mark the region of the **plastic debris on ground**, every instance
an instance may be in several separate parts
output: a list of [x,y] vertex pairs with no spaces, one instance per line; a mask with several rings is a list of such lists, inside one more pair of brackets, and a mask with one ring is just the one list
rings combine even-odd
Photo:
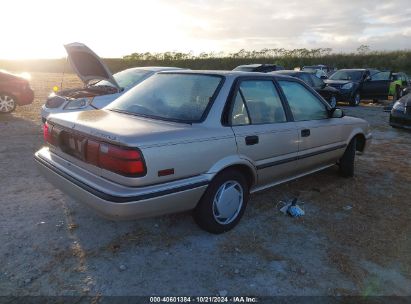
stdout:
[[[305,215],[305,211],[297,204],[297,198],[294,198],[294,199],[286,201],[280,201],[280,203],[284,205],[280,209],[280,211],[285,214],[287,214],[293,217],[300,217]],[[303,202],[299,202],[302,204],[303,204]]]

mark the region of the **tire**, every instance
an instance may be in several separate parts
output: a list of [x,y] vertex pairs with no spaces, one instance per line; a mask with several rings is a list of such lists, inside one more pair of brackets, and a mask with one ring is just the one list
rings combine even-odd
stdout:
[[359,91],[356,91],[353,95],[350,101],[350,106],[358,106],[360,104],[361,98]]
[[13,112],[15,110],[16,106],[16,101],[15,97],[5,93],[0,93],[0,114],[4,114]]
[[228,231],[236,226],[244,213],[249,197],[249,186],[244,175],[237,170],[233,169],[228,169],[218,174],[212,181],[208,187],[194,210],[193,217],[197,224],[203,229],[211,233],[218,234]]
[[335,95],[332,95],[329,100],[329,103],[333,109],[334,108],[337,106],[337,99]]
[[356,144],[356,138],[353,138],[350,142],[345,151],[339,162],[339,164],[340,174],[344,177],[353,177],[354,175],[354,171],[355,167],[354,162],[355,164]]

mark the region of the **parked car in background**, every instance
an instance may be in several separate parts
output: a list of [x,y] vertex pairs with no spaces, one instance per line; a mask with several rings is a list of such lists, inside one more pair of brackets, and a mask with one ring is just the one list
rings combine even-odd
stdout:
[[1,70],[0,73],[0,113],[10,113],[15,110],[16,106],[20,106],[27,105],[32,103],[34,99],[34,93],[30,86],[29,80],[14,74]]
[[313,74],[309,72],[304,71],[286,70],[281,71],[273,72],[271,73],[275,74],[285,75],[295,77],[300,79],[310,86],[326,100],[327,100],[331,107],[336,107],[340,92],[339,90],[331,86],[327,86],[323,80],[317,77]]
[[250,64],[246,65],[241,65],[233,69],[233,71],[253,72],[261,72],[266,73],[274,71],[284,70],[284,67],[279,65],[273,64]]
[[45,122],[47,118],[51,113],[55,113],[85,110],[99,109],[104,107],[136,85],[148,78],[157,72],[162,71],[179,69],[172,67],[143,67],[127,69],[119,72],[113,75],[104,63],[93,51],[83,44],[79,43],[72,43],[65,46],[70,64],[73,69],[84,84],[84,87],[65,90],[56,93],[52,93],[47,99],[41,110],[42,121]]
[[329,86],[333,87],[339,90],[342,101],[349,101],[351,106],[355,106],[359,105],[362,99],[371,99],[375,101],[388,99],[389,87],[392,79],[390,71],[383,71],[383,72],[373,69],[341,69],[330,76],[325,82]]
[[393,127],[398,128],[402,128],[411,129],[411,94],[407,94],[394,103],[390,113],[389,124]]
[[404,72],[398,72],[396,73],[392,73],[392,81],[389,88],[389,96],[392,96],[394,100],[398,100],[399,99],[404,95],[408,93],[408,89],[410,84],[408,77]]
[[323,79],[327,79],[329,75],[333,73],[335,70],[325,65],[319,64],[321,65],[305,66],[300,70],[307,72],[312,73],[317,77]]
[[118,219],[150,216],[193,209],[196,222],[204,229],[213,233],[221,233],[234,227],[243,215],[250,194],[328,167],[338,164],[342,175],[348,177],[354,175],[354,160],[356,151],[364,151],[371,137],[368,123],[362,119],[345,116],[341,109],[333,108],[310,87],[299,79],[270,74],[223,71],[173,71],[157,73],[119,98],[102,110],[76,112],[51,115],[43,128],[48,147],[44,147],[35,154],[35,158],[43,174],[60,189],[107,217]]

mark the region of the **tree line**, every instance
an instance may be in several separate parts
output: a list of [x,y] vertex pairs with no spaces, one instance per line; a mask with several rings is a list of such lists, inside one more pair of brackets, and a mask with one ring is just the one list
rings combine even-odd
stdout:
[[[396,71],[403,71],[411,74],[411,50],[383,51],[372,51],[368,45],[361,45],[355,52],[347,53],[336,53],[330,48],[323,48],[307,49],[303,48],[290,50],[279,48],[256,50],[249,51],[244,49],[229,53],[218,52],[202,53],[196,55],[191,52],[172,52],[154,53],[146,52],[140,53],[136,52],[120,58],[105,58],[104,60],[111,70],[115,72],[131,67],[146,66],[170,66],[200,70],[214,69],[219,70],[230,70],[239,65],[254,63],[265,63],[278,64],[290,69],[307,65],[324,64],[337,68],[365,68],[370,67],[380,69]],[[42,72],[72,72],[65,58],[59,59],[27,60],[17,61],[0,60],[0,69],[15,71]]]

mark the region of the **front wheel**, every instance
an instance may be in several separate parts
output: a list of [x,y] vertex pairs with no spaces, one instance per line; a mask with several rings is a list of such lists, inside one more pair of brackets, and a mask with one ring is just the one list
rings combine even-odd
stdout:
[[0,113],[10,113],[15,110],[16,106],[16,103],[15,98],[9,95],[0,93]]
[[211,233],[218,234],[228,231],[236,226],[244,213],[249,196],[249,187],[246,179],[242,173],[236,170],[230,169],[222,172],[215,177],[208,187],[206,191],[196,207],[193,215],[196,222],[201,228]]
[[357,106],[359,105],[361,100],[361,96],[359,92],[357,91],[356,91],[353,96],[350,102],[350,105],[353,106]]

